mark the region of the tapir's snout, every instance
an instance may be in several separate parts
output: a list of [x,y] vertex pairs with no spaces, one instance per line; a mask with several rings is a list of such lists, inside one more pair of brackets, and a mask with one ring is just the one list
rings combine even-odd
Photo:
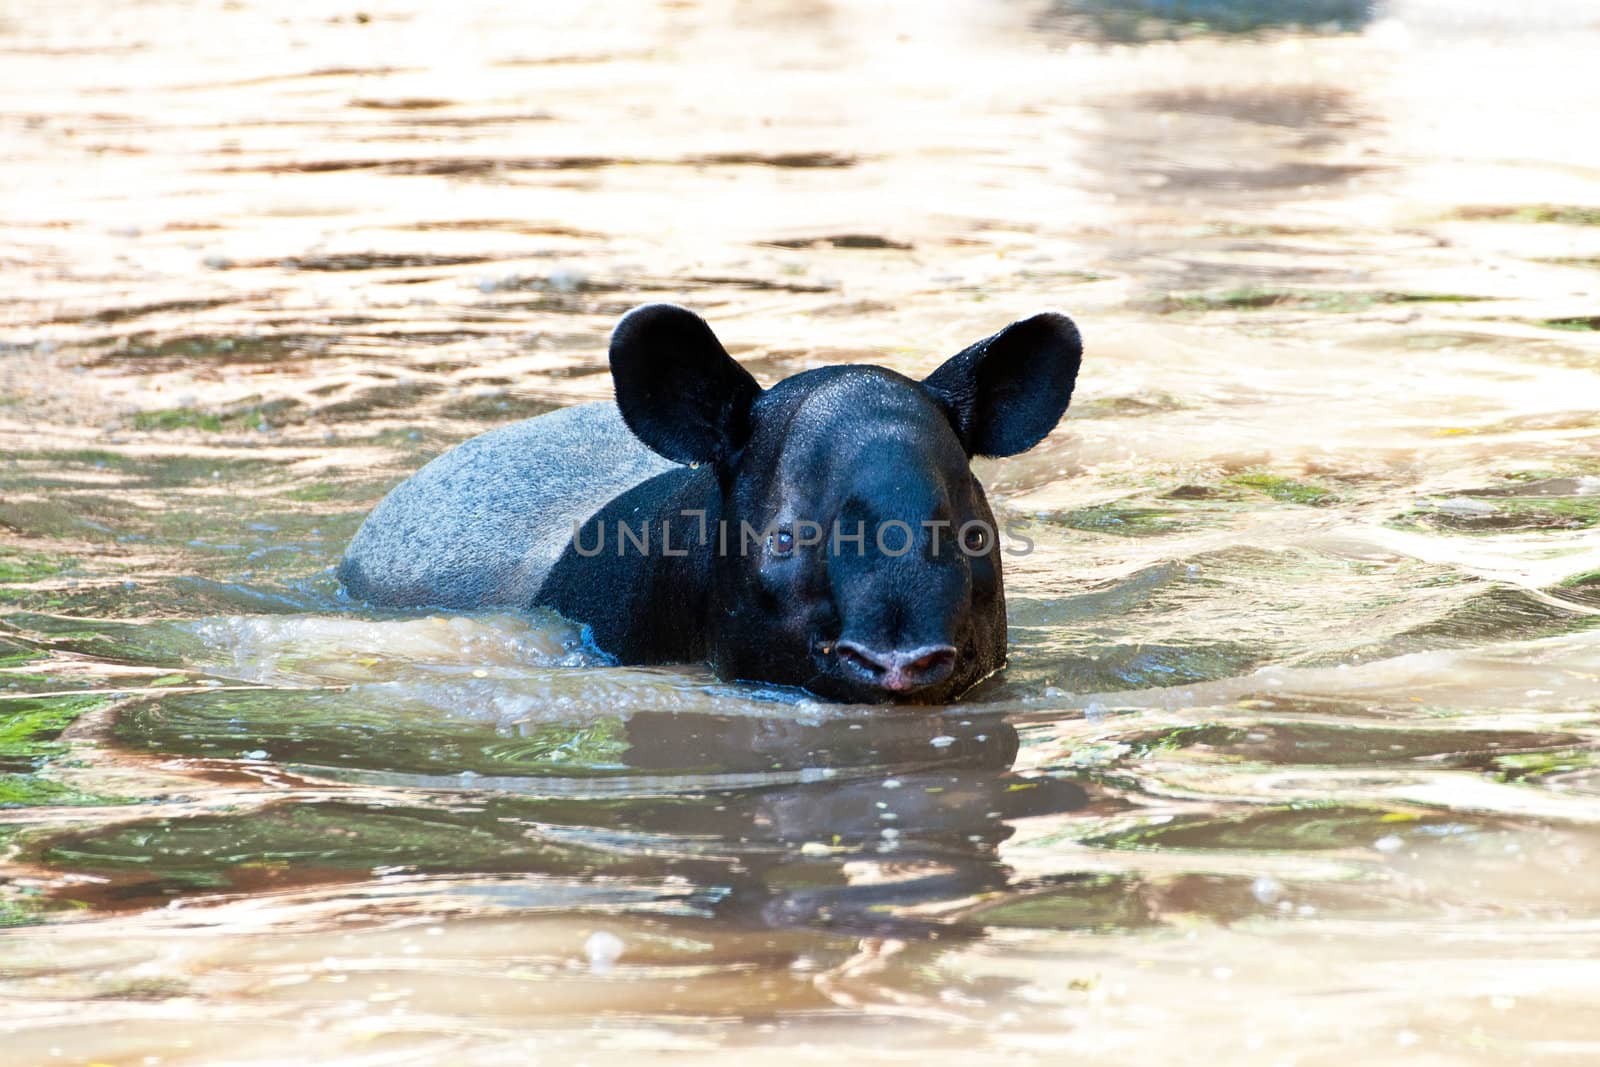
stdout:
[[881,650],[850,640],[841,640],[834,647],[833,652],[843,674],[858,684],[869,686],[895,696],[908,695],[944,682],[953,674],[957,660],[957,648],[946,644],[925,645],[910,649]]

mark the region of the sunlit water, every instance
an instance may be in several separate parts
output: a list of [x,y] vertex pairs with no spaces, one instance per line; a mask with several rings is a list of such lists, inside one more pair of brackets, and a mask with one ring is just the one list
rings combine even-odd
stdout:
[[[1593,135],[1600,38],[1589,6],[1405,2],[1310,33],[1205,36],[1104,3],[687,2],[563,6],[12,4],[0,19],[0,449],[0,925],[3,1062],[127,1064],[936,1061],[1193,1063],[1594,1062],[1600,979],[1600,150]],[[844,707],[719,682],[704,670],[607,667],[558,618],[370,616],[339,600],[330,568],[367,507],[429,456],[485,427],[607,393],[604,339],[619,312],[651,298],[694,305],[763,381],[831,361],[872,360],[917,373],[1017,316],[1059,306],[1083,325],[1088,355],[1070,418],[1035,452],[982,470],[1003,516],[1031,521],[1036,551],[1007,559],[1012,666],[962,706],[905,711]]]

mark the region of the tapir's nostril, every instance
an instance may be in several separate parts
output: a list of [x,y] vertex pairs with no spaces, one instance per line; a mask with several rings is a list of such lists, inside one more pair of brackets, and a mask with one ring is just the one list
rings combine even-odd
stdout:
[[951,647],[939,647],[926,652],[925,654],[905,665],[905,671],[921,676],[933,673],[946,666],[952,666],[955,658],[955,650]]
[[924,646],[909,650],[878,651],[854,641],[840,640],[835,647],[838,658],[847,670],[866,682],[892,692],[907,692],[936,684],[948,678],[955,668],[957,652],[953,646],[945,645]]

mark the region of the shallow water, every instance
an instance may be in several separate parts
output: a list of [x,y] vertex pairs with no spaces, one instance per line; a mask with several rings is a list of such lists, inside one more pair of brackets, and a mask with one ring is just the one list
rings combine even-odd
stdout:
[[[624,3],[353,10],[230,2],[202,6],[15,3],[0,21],[0,138],[9,176],[0,204],[0,1024],[8,1063],[349,1063],[936,1061],[1323,1063],[1593,1062],[1600,963],[1600,149],[1579,125],[1600,98],[1600,27],[1585,5],[1393,4],[1237,4],[1223,35],[1161,20],[1171,3]],[[1033,454],[983,467],[1000,515],[1030,521],[1036,551],[1007,559],[1012,666],[961,706],[889,712],[720,683],[702,669],[620,669],[597,661],[558,618],[371,616],[340,601],[330,568],[367,507],[433,453],[498,423],[607,393],[603,344],[617,313],[653,298],[693,304],[763,381],[832,361],[868,360],[919,373],[1015,317],[1060,306],[1083,326],[1088,354],[1070,418]],[[1314,34],[1282,26],[1298,10],[1328,10]]]

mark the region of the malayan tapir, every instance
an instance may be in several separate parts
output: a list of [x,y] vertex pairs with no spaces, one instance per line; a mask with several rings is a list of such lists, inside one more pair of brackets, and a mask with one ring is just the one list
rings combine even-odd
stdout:
[[377,606],[523,610],[544,605],[584,626],[591,643],[624,664],[706,661],[725,679],[799,686],[828,699],[868,702],[953,700],[1005,664],[1007,631],[1002,582],[1001,537],[970,458],[1018,455],[1053,430],[1070,403],[1081,357],[1080,333],[1066,315],[1042,312],[961,350],[921,382],[875,365],[837,365],[801,372],[764,389],[723,347],[704,319],[681,307],[657,303],[630,310],[614,329],[609,353],[616,400],[565,408],[479,435],[432,461],[382,499],[358,530],[337,572],[349,596]]

